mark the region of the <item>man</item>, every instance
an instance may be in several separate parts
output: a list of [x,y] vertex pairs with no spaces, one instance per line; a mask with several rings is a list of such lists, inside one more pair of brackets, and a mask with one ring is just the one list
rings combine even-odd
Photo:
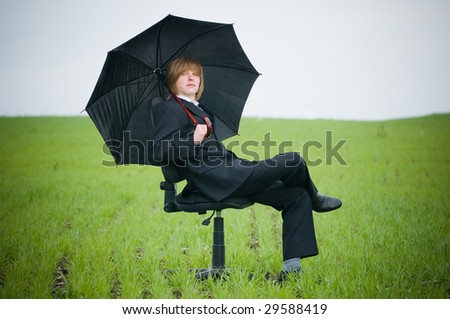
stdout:
[[283,257],[282,278],[289,274],[301,272],[300,259],[318,254],[313,221],[312,211],[325,212],[339,208],[342,204],[339,199],[320,194],[311,179],[306,164],[299,154],[294,152],[285,153],[263,161],[250,161],[239,158],[225,147],[216,137],[214,131],[214,114],[209,114],[206,106],[200,105],[198,101],[204,89],[203,72],[201,65],[193,58],[183,57],[170,62],[166,78],[166,83],[172,94],[170,99],[161,103],[154,108],[153,113],[155,131],[154,140],[154,158],[162,164],[179,165],[187,177],[188,183],[184,192],[195,190],[216,201],[220,201],[228,197],[247,197],[255,202],[273,207],[282,212],[283,224]]

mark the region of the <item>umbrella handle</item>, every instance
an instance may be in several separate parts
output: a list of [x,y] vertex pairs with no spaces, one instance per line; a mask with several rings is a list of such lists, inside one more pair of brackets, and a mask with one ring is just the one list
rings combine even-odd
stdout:
[[203,116],[203,118],[205,122],[207,127],[207,131],[204,137],[206,138],[210,137],[210,136],[212,132],[212,123],[208,116]]

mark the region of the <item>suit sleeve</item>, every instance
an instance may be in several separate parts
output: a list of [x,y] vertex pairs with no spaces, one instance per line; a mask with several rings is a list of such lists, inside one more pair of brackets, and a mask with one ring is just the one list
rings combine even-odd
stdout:
[[154,160],[162,165],[166,165],[170,163],[183,163],[189,158],[194,156],[196,147],[194,143],[193,136],[195,128],[191,122],[188,119],[183,109],[171,103],[163,102],[155,107],[153,111],[154,130],[153,153]]

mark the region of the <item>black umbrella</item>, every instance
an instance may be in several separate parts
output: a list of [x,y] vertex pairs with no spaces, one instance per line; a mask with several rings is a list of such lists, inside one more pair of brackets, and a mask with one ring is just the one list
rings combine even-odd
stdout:
[[109,52],[94,91],[86,107],[87,112],[100,132],[117,164],[153,164],[151,154],[153,135],[151,101],[155,96],[165,98],[170,94],[164,84],[164,75],[170,61],[181,56],[188,56],[197,59],[203,67],[205,83],[205,89],[200,100],[215,117],[215,133],[221,140],[237,134],[240,120],[244,106],[253,85],[259,75],[245,54],[237,38],[232,24],[225,24],[194,20],[168,15],[167,17],[133,38]]

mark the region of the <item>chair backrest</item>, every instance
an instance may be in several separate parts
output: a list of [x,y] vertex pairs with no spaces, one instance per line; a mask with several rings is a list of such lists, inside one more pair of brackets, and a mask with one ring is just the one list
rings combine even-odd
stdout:
[[[180,182],[186,179],[186,177],[180,168],[179,168],[174,164],[170,164],[162,167],[161,166],[162,172],[166,181],[173,184]],[[163,101],[163,100],[164,99],[159,96],[154,96],[156,97],[152,97],[151,102],[152,107],[153,107],[157,105]]]
[[153,107],[157,105],[163,101],[163,98],[159,96],[155,96],[151,98],[151,106]]

